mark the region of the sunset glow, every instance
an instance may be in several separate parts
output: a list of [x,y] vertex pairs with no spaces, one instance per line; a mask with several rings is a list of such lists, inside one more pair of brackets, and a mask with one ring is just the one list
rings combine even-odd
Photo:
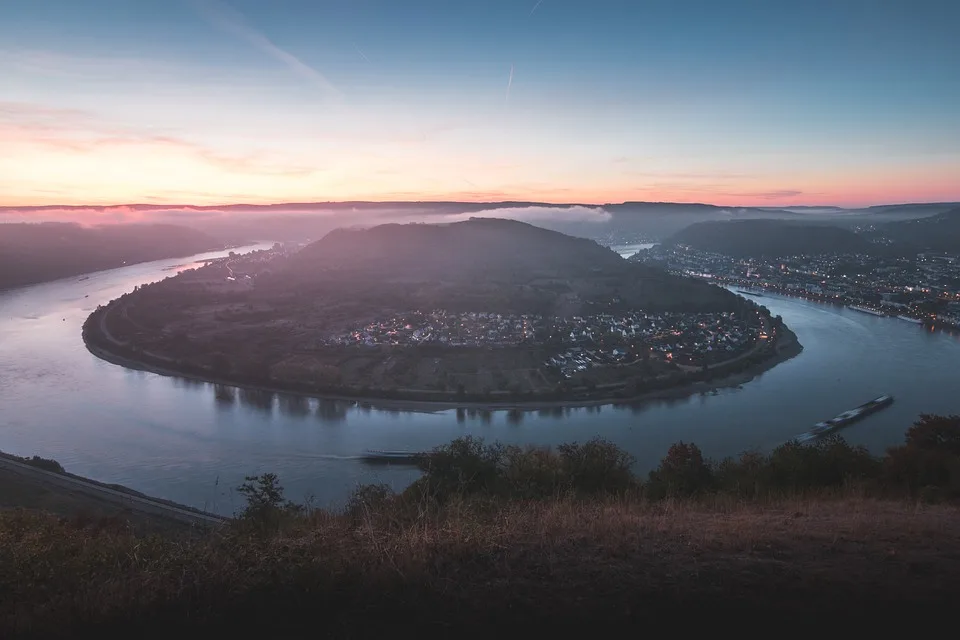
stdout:
[[[959,52],[949,28],[960,20],[956,2],[888,2],[865,16],[859,2],[815,0],[786,10],[754,2],[570,2],[545,0],[536,8],[507,0],[475,4],[422,2],[186,1],[39,0],[4,4],[0,13],[0,206],[68,204],[210,204],[372,200],[532,201],[599,204],[635,200],[770,206],[960,200]],[[869,37],[846,38],[852,24],[867,30]]]

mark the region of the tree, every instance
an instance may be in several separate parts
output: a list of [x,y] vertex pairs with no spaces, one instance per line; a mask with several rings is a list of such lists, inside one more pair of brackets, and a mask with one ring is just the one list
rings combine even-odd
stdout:
[[907,446],[913,446],[921,449],[941,451],[956,456],[960,456],[960,415],[943,416],[928,414],[922,414],[906,433],[906,440]]
[[236,490],[247,499],[247,504],[240,514],[240,519],[252,525],[261,532],[273,531],[277,529],[285,516],[298,514],[303,508],[285,499],[283,489],[276,474],[272,473],[266,473],[259,476],[245,476],[245,482]]
[[671,446],[666,456],[661,462],[658,468],[650,473],[650,490],[654,497],[663,497],[667,495],[688,496],[696,494],[709,489],[712,482],[713,473],[709,464],[704,458],[700,449],[693,443],[685,443],[681,441]]

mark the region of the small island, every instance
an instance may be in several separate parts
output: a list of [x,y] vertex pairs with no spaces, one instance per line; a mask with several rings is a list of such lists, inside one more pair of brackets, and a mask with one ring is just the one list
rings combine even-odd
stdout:
[[217,383],[320,396],[450,406],[513,406],[531,404],[616,402],[657,395],[695,392],[742,381],[800,351],[800,344],[782,321],[758,304],[719,287],[627,260],[594,242],[510,220],[479,218],[451,224],[391,224],[365,229],[339,229],[294,253],[279,245],[270,250],[229,257],[137,289],[97,309],[84,324],[83,337],[91,352],[117,364]]

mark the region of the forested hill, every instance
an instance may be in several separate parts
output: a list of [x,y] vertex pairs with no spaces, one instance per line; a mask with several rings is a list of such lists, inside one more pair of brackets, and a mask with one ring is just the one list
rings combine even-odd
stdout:
[[0,289],[22,286],[100,270],[165,258],[184,256],[220,248],[219,243],[204,233],[183,226],[160,224],[124,224],[87,227],[70,223],[0,223]]
[[831,226],[794,223],[776,220],[744,220],[725,222],[705,222],[692,225],[671,236],[665,244],[686,245],[699,250],[737,257],[772,257],[776,256],[847,253],[866,253],[877,248],[864,238],[849,230]]
[[911,220],[893,222],[882,225],[877,228],[876,234],[893,241],[896,245],[915,249],[919,251],[927,250],[936,251],[955,252],[960,250],[960,208],[956,208],[930,217]]

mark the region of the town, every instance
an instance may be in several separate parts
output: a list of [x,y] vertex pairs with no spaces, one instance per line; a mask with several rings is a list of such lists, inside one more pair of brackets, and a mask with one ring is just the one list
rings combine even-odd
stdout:
[[454,313],[438,310],[428,312],[414,311],[371,322],[360,328],[332,336],[325,343],[329,345],[392,346],[440,345],[450,347],[502,347],[515,346],[546,347],[551,354],[543,363],[544,368],[557,370],[565,379],[595,367],[633,364],[650,358],[684,367],[703,367],[733,359],[749,351],[768,336],[765,320],[758,310],[750,308],[742,313],[653,313],[635,312],[566,318],[547,318],[536,315],[506,315],[480,312]]
[[845,305],[858,310],[942,328],[960,329],[960,255],[919,254],[914,257],[884,257],[860,254],[789,256],[772,260],[754,259],[740,259],[681,246],[672,247],[659,245],[636,254],[635,260],[663,268],[672,273],[701,278],[725,285],[740,287],[753,296],[763,291],[799,296]]

